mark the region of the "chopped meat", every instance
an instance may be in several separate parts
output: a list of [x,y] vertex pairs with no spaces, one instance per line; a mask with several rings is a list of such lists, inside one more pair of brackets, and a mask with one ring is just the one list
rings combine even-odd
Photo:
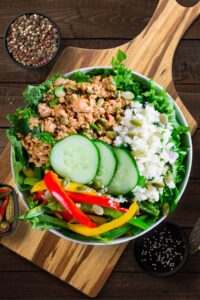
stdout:
[[91,106],[88,100],[82,97],[80,99],[76,94],[72,94],[71,96],[72,108],[74,112],[79,113],[88,113],[93,111],[93,106]]
[[54,117],[60,118],[61,117],[68,117],[68,113],[66,112],[65,107],[59,104],[55,106],[53,110],[53,113]]
[[114,118],[111,114],[107,114],[109,115],[106,115],[106,117],[108,124],[109,127],[113,127],[116,123],[116,122]]
[[49,159],[49,155],[51,150],[51,145],[49,144],[44,143],[39,140],[31,135],[32,134],[28,134],[22,141],[22,144],[23,146],[27,151],[29,155],[29,162],[31,163],[33,163],[37,166],[35,167],[40,167],[44,164],[45,164],[48,159]]
[[65,98],[63,97],[59,97],[59,103],[65,103]]
[[64,78],[60,77],[59,78],[58,77],[54,83],[54,86],[58,86],[65,85],[66,84],[68,80]]
[[116,91],[116,86],[114,84],[113,80],[111,76],[107,77],[105,77],[102,81],[102,83],[108,91]]
[[31,131],[32,129],[33,131],[34,127],[38,127],[40,123],[40,120],[37,118],[30,118],[29,121],[29,127]]
[[54,119],[50,117],[50,118],[45,119],[43,122],[44,122],[43,125],[43,131],[44,131],[48,132],[52,134],[55,133],[56,127],[57,127],[55,123],[54,124]]
[[[98,138],[110,144],[113,142],[106,135],[106,130],[112,130],[115,125],[118,125],[123,116],[124,109],[130,104],[130,101],[124,99],[121,92],[117,91],[111,75],[104,78],[100,76],[94,76],[90,82],[85,82],[77,83],[76,81],[59,77],[44,96],[43,101],[45,102],[38,104],[38,118],[32,118],[29,120],[31,132],[37,125],[44,132],[49,132],[55,140],[59,140],[69,135],[81,132],[90,138]],[[23,145],[27,150],[30,157],[30,161],[35,163],[38,166],[44,164],[48,159],[48,157],[51,146],[40,141],[28,135],[24,138],[23,136],[18,137],[23,140]],[[62,85],[66,94],[62,97],[59,97],[57,102],[52,108],[51,101],[56,99],[53,91],[56,87]]]
[[52,112],[52,110],[47,104],[43,103],[39,103],[38,106],[38,112],[41,118],[45,118],[51,116]]

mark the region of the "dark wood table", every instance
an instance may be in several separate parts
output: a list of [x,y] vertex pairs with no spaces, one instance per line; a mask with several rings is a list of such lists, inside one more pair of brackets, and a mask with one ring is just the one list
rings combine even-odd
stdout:
[[[4,50],[3,37],[5,28],[10,19],[25,11],[37,11],[51,16],[58,24],[61,30],[62,38],[62,49],[68,46],[75,46],[89,48],[106,48],[115,46],[126,42],[138,34],[146,26],[159,0],[68,0],[33,0],[29,1],[21,0],[14,1],[8,0],[1,0],[0,5],[0,141],[1,153],[7,144],[5,133],[6,129],[9,125],[5,117],[9,113],[13,112],[22,102],[21,94],[25,86],[29,83],[37,84],[44,80],[54,64],[38,71],[28,71],[18,67],[8,59]],[[175,84],[181,98],[198,122],[198,129],[193,137],[194,151],[194,161],[190,180],[186,191],[175,213],[170,219],[180,225],[189,236],[192,227],[200,214],[200,131],[199,127],[200,105],[200,17],[186,33],[181,41],[174,58],[173,73]],[[158,279],[148,276],[142,272],[136,264],[133,255],[133,243],[130,243],[98,298],[103,299],[160,299],[164,300],[169,299],[191,300],[200,299],[200,253],[191,256],[188,263],[181,272],[170,278]],[[64,284],[25,260],[12,253],[1,245],[0,248],[0,300],[13,299],[35,299],[39,300],[82,299],[87,298],[71,287]],[[177,1],[188,6],[197,2],[190,0]]]

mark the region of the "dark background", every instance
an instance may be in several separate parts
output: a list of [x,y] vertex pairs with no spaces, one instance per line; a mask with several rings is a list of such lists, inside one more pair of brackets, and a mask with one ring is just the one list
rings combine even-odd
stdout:
[[[54,64],[37,71],[28,71],[18,67],[8,59],[4,50],[3,36],[7,23],[18,14],[28,11],[34,11],[44,13],[52,17],[59,25],[62,36],[62,49],[68,46],[75,46],[89,48],[109,48],[125,43],[141,32],[148,22],[156,7],[158,0],[68,0],[50,0],[18,1],[0,0],[0,151],[2,152],[6,144],[5,130],[9,125],[5,118],[7,114],[13,112],[22,102],[21,94],[25,86],[29,83],[37,84],[44,80]],[[133,255],[133,243],[130,243],[111,275],[105,286],[97,298],[102,299],[130,299],[173,300],[200,299],[200,253],[192,256],[182,271],[173,277],[162,279],[152,278],[143,273],[136,264]],[[0,300],[17,299],[57,300],[66,299],[87,299],[84,295],[11,252],[0,245]],[[185,34],[180,43],[175,54],[173,66],[173,76],[176,88],[182,100],[196,119],[199,127],[200,105],[200,16]],[[200,130],[198,129],[193,137],[194,151],[194,161],[190,180],[186,191],[176,211],[171,219],[181,226],[189,236],[192,227],[200,214]],[[187,6],[197,3],[199,1],[185,0],[177,1]]]

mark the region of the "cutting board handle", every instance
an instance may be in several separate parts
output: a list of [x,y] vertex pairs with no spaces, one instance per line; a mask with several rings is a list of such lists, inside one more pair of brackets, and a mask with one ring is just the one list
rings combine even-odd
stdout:
[[172,66],[174,53],[179,42],[184,33],[200,13],[200,0],[194,7],[184,7],[182,6],[174,0],[160,0],[156,9],[156,10],[147,26],[135,39],[121,47],[127,54],[127,67],[131,63],[130,59],[134,57],[137,64],[134,69],[139,72],[153,78],[162,85],[164,84],[168,91],[172,92],[172,97],[173,95],[174,88],[170,88],[169,84],[173,85],[172,74]]

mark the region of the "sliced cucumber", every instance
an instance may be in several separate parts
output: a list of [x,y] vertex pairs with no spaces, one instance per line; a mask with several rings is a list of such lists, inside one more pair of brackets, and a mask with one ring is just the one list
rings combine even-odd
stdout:
[[100,155],[100,161],[99,166],[96,177],[95,176],[94,182],[98,182],[98,183],[100,186],[100,188],[108,186],[111,181],[116,170],[117,162],[117,158],[115,153],[110,145],[100,140],[95,140],[94,142],[99,151]]
[[117,169],[111,182],[108,187],[108,193],[115,195],[122,195],[127,193],[133,189],[137,184],[139,176],[139,174],[135,160],[127,150],[119,148],[113,148],[116,154],[118,160],[118,164]]
[[85,184],[89,183],[93,180],[96,175],[98,169],[99,163],[99,152],[97,148],[91,140],[84,136],[77,134],[71,135],[59,142],[52,148],[50,160],[51,160],[51,164],[54,170],[62,177],[68,177],[72,181],[79,183]]

